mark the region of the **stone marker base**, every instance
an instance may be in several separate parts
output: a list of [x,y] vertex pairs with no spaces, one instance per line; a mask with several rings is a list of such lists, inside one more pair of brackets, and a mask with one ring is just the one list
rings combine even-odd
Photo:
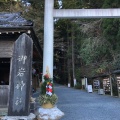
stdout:
[[43,108],[39,108],[36,112],[37,120],[60,120],[60,118],[64,116],[64,113],[57,108],[58,107],[54,107],[49,109]]
[[1,120],[34,120],[34,119],[36,116],[32,113],[31,112],[29,116],[5,116],[0,119]]

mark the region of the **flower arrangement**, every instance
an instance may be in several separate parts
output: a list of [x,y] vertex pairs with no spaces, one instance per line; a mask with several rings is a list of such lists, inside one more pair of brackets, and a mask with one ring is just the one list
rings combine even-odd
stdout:
[[53,107],[55,105],[58,99],[57,95],[55,94],[54,93],[54,88],[52,80],[52,78],[50,78],[50,75],[48,73],[43,76],[44,77],[44,81],[41,86],[41,94],[39,98],[40,105],[42,106],[48,103],[50,103]]

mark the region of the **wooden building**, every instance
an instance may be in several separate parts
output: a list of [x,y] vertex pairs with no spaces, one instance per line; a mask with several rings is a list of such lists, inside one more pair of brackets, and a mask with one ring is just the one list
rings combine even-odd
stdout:
[[33,41],[33,61],[34,65],[38,67],[38,70],[42,64],[42,50],[39,42],[38,39],[35,34],[33,27],[33,22],[25,19],[23,17],[22,18],[20,13],[0,13],[0,107],[2,107],[7,106],[8,102],[9,86],[10,67],[11,65],[11,58],[13,55],[13,47],[14,43],[21,34],[25,33],[31,37]]

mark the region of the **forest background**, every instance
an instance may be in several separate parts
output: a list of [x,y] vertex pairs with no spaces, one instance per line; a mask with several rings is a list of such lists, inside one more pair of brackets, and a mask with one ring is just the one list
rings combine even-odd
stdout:
[[[65,84],[72,81],[72,79],[76,78],[78,80],[83,77],[87,77],[90,78],[95,76],[112,72],[112,71],[120,69],[120,19],[118,18],[102,19],[103,18],[99,19],[55,19],[54,22],[54,65],[55,65],[57,69],[54,73],[54,75],[57,81],[61,83]],[[43,47],[44,22],[44,0],[30,0],[26,1],[26,0],[22,1],[16,0],[17,1],[11,0],[0,0],[0,12],[21,12],[23,17],[34,22],[34,28],[37,36],[41,45],[41,47]],[[62,0],[62,4],[60,5],[57,0],[55,0],[55,4],[54,8],[61,9],[87,9],[110,8],[120,8],[120,0]]]

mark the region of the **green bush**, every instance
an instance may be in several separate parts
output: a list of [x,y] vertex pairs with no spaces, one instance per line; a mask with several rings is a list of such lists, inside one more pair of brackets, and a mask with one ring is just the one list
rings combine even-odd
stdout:
[[79,83],[78,82],[75,86],[75,89],[81,89],[82,87],[83,86]]

